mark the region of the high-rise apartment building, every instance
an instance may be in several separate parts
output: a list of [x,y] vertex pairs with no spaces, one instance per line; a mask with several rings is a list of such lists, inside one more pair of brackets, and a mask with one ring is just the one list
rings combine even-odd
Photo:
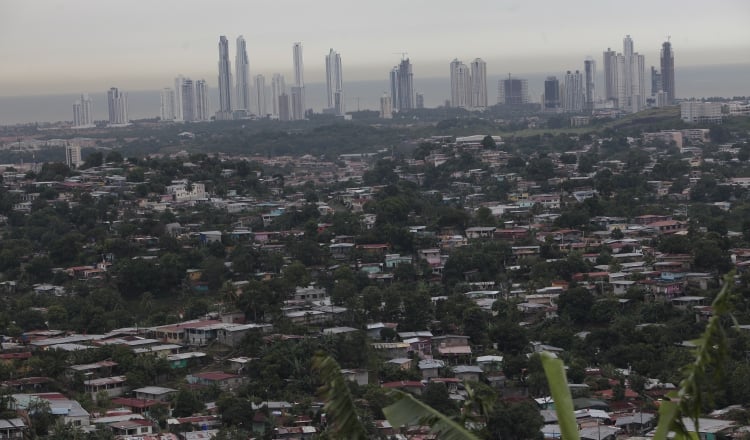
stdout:
[[252,100],[251,95],[249,65],[245,38],[240,35],[236,40],[235,73],[236,102],[232,109],[237,110],[245,110],[248,114],[251,110],[251,104]]
[[380,99],[380,110],[379,114],[380,118],[385,119],[391,119],[393,110],[391,97],[385,92]]
[[415,104],[417,109],[423,109],[424,107],[424,95],[421,93],[415,93]]
[[583,111],[590,113],[594,110],[595,92],[596,62],[589,57],[584,62],[584,94]]
[[671,105],[675,102],[675,92],[674,63],[674,53],[673,53],[670,41],[666,41],[662,45],[660,60],[661,62],[662,88],[666,95],[667,105]]
[[391,97],[394,109],[401,111],[409,110],[415,108],[415,101],[413,85],[413,77],[412,66],[408,58],[404,58],[399,65],[394,67],[390,73],[391,93]]
[[575,71],[573,74],[571,71],[567,71],[564,82],[562,97],[562,103],[563,111],[569,113],[582,113],[585,93],[584,90],[584,79],[580,71]]
[[108,103],[109,125],[127,125],[129,122],[128,115],[127,94],[121,92],[118,88],[112,87],[108,92]]
[[285,81],[283,75],[278,73],[274,73],[272,77],[271,84],[271,94],[270,98],[272,105],[271,112],[274,117],[280,117],[279,104],[279,98],[281,95],[286,93],[286,88]]
[[328,55],[325,57],[326,67],[327,100],[328,108],[332,110],[335,115],[340,116],[344,115],[343,79],[342,70],[342,66],[340,54],[336,52],[331,48]]
[[279,95],[278,100],[279,116],[279,120],[284,121],[290,121],[291,119],[290,103],[290,99],[289,95],[284,92]]
[[265,77],[260,74],[254,77],[254,92],[256,104],[257,114],[258,117],[266,117],[268,114],[267,107]]
[[209,107],[208,88],[205,80],[202,79],[195,82],[195,96],[196,106],[195,121],[206,121],[210,120]]
[[628,34],[623,40],[623,53],[615,53],[610,49],[604,52],[605,90],[607,100],[612,101],[616,107],[631,112],[637,112],[645,108],[646,96],[645,71],[645,57],[635,52],[632,38]]
[[482,59],[476,58],[470,63],[471,77],[471,106],[474,108],[486,108],[488,103],[487,83],[486,64]]
[[95,126],[93,119],[93,106],[92,101],[88,95],[89,94],[82,94],[79,100],[75,101],[73,105],[73,126],[77,128],[86,128]]
[[619,87],[620,82],[617,80],[622,69],[617,65],[622,59],[616,52],[608,48],[603,54],[603,59],[605,87],[605,100],[613,103],[615,107],[619,107],[619,101],[624,98],[624,87],[621,91]]
[[663,91],[662,75],[660,71],[653,66],[652,65],[650,69],[651,75],[650,73],[651,83],[651,96],[656,96],[658,93]]
[[544,111],[558,112],[561,108],[560,89],[559,80],[554,76],[548,76],[544,82],[544,93],[542,101]]
[[302,42],[297,42],[293,44],[293,57],[294,81],[294,86],[291,90],[291,116],[292,120],[301,120],[305,118],[305,97],[304,74],[304,70],[302,46]]
[[218,44],[219,54],[218,68],[219,74],[218,78],[219,98],[219,110],[216,115],[216,120],[227,120],[232,119],[232,88],[231,65],[229,57],[229,48],[226,36],[220,36],[219,45]]
[[66,163],[68,167],[72,168],[76,168],[83,164],[81,153],[81,147],[78,145],[68,145],[65,147],[66,157]]
[[175,108],[175,94],[173,88],[167,87],[161,90],[160,97],[160,117],[162,121],[173,121],[176,119]]
[[181,75],[178,75],[174,80],[174,104],[175,120],[179,121],[183,121],[181,96],[182,94],[182,84],[185,78]]
[[451,107],[460,108],[467,108],[471,107],[471,101],[472,81],[470,69],[463,63],[457,59],[454,59],[450,64],[451,94],[451,98],[450,103]]
[[508,105],[526,104],[529,102],[528,89],[528,81],[525,79],[513,79],[509,74],[508,79],[499,80],[498,85],[498,103]]
[[196,100],[194,84],[190,78],[185,78],[182,84],[181,91],[182,111],[184,122],[192,122],[196,120]]

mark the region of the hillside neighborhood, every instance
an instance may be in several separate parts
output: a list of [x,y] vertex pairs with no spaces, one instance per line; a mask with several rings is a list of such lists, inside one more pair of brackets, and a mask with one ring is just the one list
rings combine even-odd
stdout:
[[[630,119],[620,126],[605,125],[518,136],[502,132],[419,135],[374,149],[334,155],[303,151],[298,154],[197,152],[187,147],[203,140],[186,126],[176,149],[126,157],[116,148],[101,149],[102,141],[75,135],[58,145],[75,161],[1,164],[0,213],[0,438],[187,440],[208,439],[323,439],[332,423],[327,417],[312,358],[321,351],[336,359],[371,439],[440,439],[427,425],[391,426],[382,409],[391,403],[391,388],[408,392],[487,439],[563,438],[539,354],[545,352],[565,361],[581,439],[600,440],[652,437],[665,394],[678,388],[698,337],[715,311],[711,302],[724,283],[733,283],[732,324],[727,318],[724,369],[697,424],[684,423],[704,440],[747,437],[750,399],[750,167],[747,116],[734,116],[723,125],[708,121]],[[525,130],[538,123],[524,117]]]

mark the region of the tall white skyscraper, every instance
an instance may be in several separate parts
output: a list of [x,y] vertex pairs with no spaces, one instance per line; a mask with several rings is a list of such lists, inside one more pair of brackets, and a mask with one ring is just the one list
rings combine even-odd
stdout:
[[305,118],[305,98],[304,75],[303,55],[301,42],[297,42],[293,44],[293,59],[294,79],[295,81],[291,91],[291,120],[300,120]]
[[645,65],[645,57],[635,52],[632,38],[628,34],[623,40],[623,53],[615,53],[610,49],[604,52],[605,92],[607,100],[614,102],[618,108],[631,112],[636,112],[645,108],[646,96]]
[[161,104],[160,107],[160,116],[162,121],[173,121],[176,119],[175,104],[175,94],[173,88],[167,87],[161,90],[160,99]]
[[486,108],[488,101],[487,85],[486,64],[482,59],[477,58],[470,64],[472,81],[471,94],[471,106],[475,108]]
[[202,79],[195,82],[195,91],[196,109],[195,120],[200,121],[206,121],[210,120],[209,109],[208,88],[205,80]]
[[80,99],[73,104],[73,126],[77,128],[86,128],[95,126],[93,119],[93,107],[92,102],[88,94],[82,94]]
[[450,64],[451,92],[451,107],[462,108],[467,108],[471,106],[471,102],[472,80],[470,71],[467,66],[457,59],[454,59]]
[[182,108],[183,120],[186,122],[192,122],[196,120],[196,103],[195,90],[193,82],[190,78],[186,78],[183,82],[181,91],[182,101]]
[[127,125],[129,122],[128,115],[127,94],[123,93],[113,86],[108,92],[108,103],[109,125]]
[[325,59],[326,63],[327,100],[329,109],[332,109],[335,115],[344,116],[343,87],[342,64],[340,54],[336,52],[331,48]]
[[239,36],[236,41],[235,73],[236,89],[236,102],[234,109],[247,111],[249,113],[251,109],[252,96],[250,82],[249,64],[245,40],[243,36]]
[[265,77],[260,74],[254,77],[254,92],[256,104],[257,114],[258,117],[267,117],[268,113],[267,108],[266,87],[265,82]]
[[563,87],[562,102],[563,111],[569,113],[579,113],[583,111],[584,89],[583,75],[578,71],[573,72],[567,71]]
[[280,117],[279,98],[282,94],[286,94],[286,86],[285,81],[283,75],[278,73],[274,73],[272,77],[271,86],[271,95],[270,99],[271,101],[272,115],[275,117]]
[[219,49],[219,57],[218,66],[219,74],[218,78],[219,98],[219,110],[216,116],[217,120],[227,120],[232,119],[232,88],[231,65],[229,57],[229,48],[226,36],[221,36],[218,47]]
[[182,108],[182,86],[184,79],[183,75],[178,75],[174,80],[174,104],[175,120],[179,121],[183,121]]

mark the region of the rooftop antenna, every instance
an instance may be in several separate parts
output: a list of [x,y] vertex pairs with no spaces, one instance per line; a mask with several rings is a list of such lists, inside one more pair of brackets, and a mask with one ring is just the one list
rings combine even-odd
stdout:
[[401,54],[402,58],[402,60],[405,60],[407,55],[408,55],[408,52],[404,51],[400,51],[402,52],[393,52],[393,54]]

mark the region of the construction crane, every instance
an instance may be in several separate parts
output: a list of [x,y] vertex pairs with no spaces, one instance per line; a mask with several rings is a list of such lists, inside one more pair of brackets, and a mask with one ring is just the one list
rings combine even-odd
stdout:
[[408,52],[404,51],[400,52],[391,52],[394,54],[400,54],[402,56],[402,60],[406,59],[405,58],[408,54]]

